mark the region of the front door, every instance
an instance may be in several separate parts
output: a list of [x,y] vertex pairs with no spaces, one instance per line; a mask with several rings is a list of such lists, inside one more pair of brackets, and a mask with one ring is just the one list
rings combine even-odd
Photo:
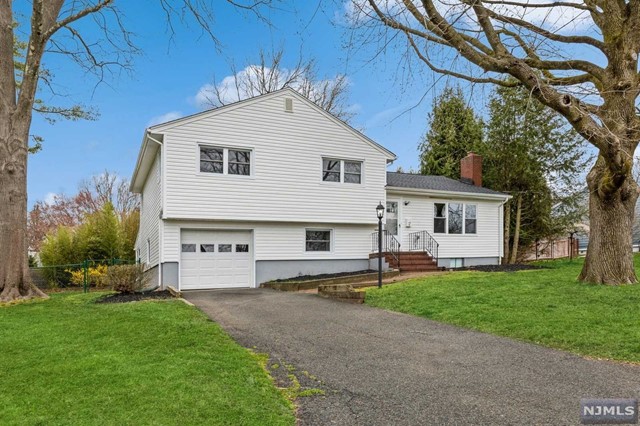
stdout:
[[391,235],[397,236],[399,232],[399,213],[398,208],[399,204],[398,201],[392,200],[388,200],[386,204],[386,229]]

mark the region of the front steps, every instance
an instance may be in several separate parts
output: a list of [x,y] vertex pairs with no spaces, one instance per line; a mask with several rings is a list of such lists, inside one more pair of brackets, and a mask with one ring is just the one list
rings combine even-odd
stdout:
[[[428,253],[420,251],[406,251],[397,253],[398,261],[390,252],[383,252],[384,258],[389,265],[389,268],[398,269],[402,272],[419,272],[440,271],[444,269],[437,266],[437,262]],[[370,259],[374,259],[378,258],[378,253],[371,253],[369,256]]]

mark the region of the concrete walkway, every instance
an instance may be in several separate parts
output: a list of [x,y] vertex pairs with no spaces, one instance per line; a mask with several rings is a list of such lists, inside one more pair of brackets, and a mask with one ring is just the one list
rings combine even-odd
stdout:
[[416,317],[364,306],[345,304],[308,294],[287,293],[264,289],[258,290],[187,292],[184,296],[216,321],[242,345],[270,354],[272,359],[286,362],[317,377],[326,389],[326,395],[300,399],[299,416],[302,424],[315,425],[335,424],[340,425],[550,424],[554,425],[579,424],[579,399],[586,397],[640,397],[640,366],[585,359],[568,353],[446,325]]

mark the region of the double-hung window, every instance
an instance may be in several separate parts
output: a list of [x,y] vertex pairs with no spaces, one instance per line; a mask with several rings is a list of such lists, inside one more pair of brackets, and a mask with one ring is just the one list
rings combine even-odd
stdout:
[[312,230],[306,229],[306,237],[305,248],[307,252],[327,252],[331,251],[331,230]]
[[200,156],[200,165],[199,170],[203,173],[207,173],[250,176],[251,172],[251,150],[234,149],[201,145],[199,148]]
[[323,158],[322,165],[322,180],[328,182],[335,182],[355,184],[360,184],[362,181],[362,161],[356,161],[346,160],[327,158]]
[[453,203],[434,203],[434,233],[449,234],[476,234],[477,230],[477,206],[473,204]]

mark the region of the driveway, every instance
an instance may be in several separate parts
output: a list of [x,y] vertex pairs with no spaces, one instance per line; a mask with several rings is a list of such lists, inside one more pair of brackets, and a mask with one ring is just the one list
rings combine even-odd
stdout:
[[262,289],[258,290],[190,292],[184,296],[217,322],[242,345],[270,354],[273,360],[292,364],[299,371],[306,371],[323,382],[326,395],[299,399],[301,424],[318,425],[514,424],[579,424],[579,399],[587,397],[640,397],[640,366],[584,359],[564,352],[472,331],[411,316],[358,305],[350,305],[308,294],[287,293]]

